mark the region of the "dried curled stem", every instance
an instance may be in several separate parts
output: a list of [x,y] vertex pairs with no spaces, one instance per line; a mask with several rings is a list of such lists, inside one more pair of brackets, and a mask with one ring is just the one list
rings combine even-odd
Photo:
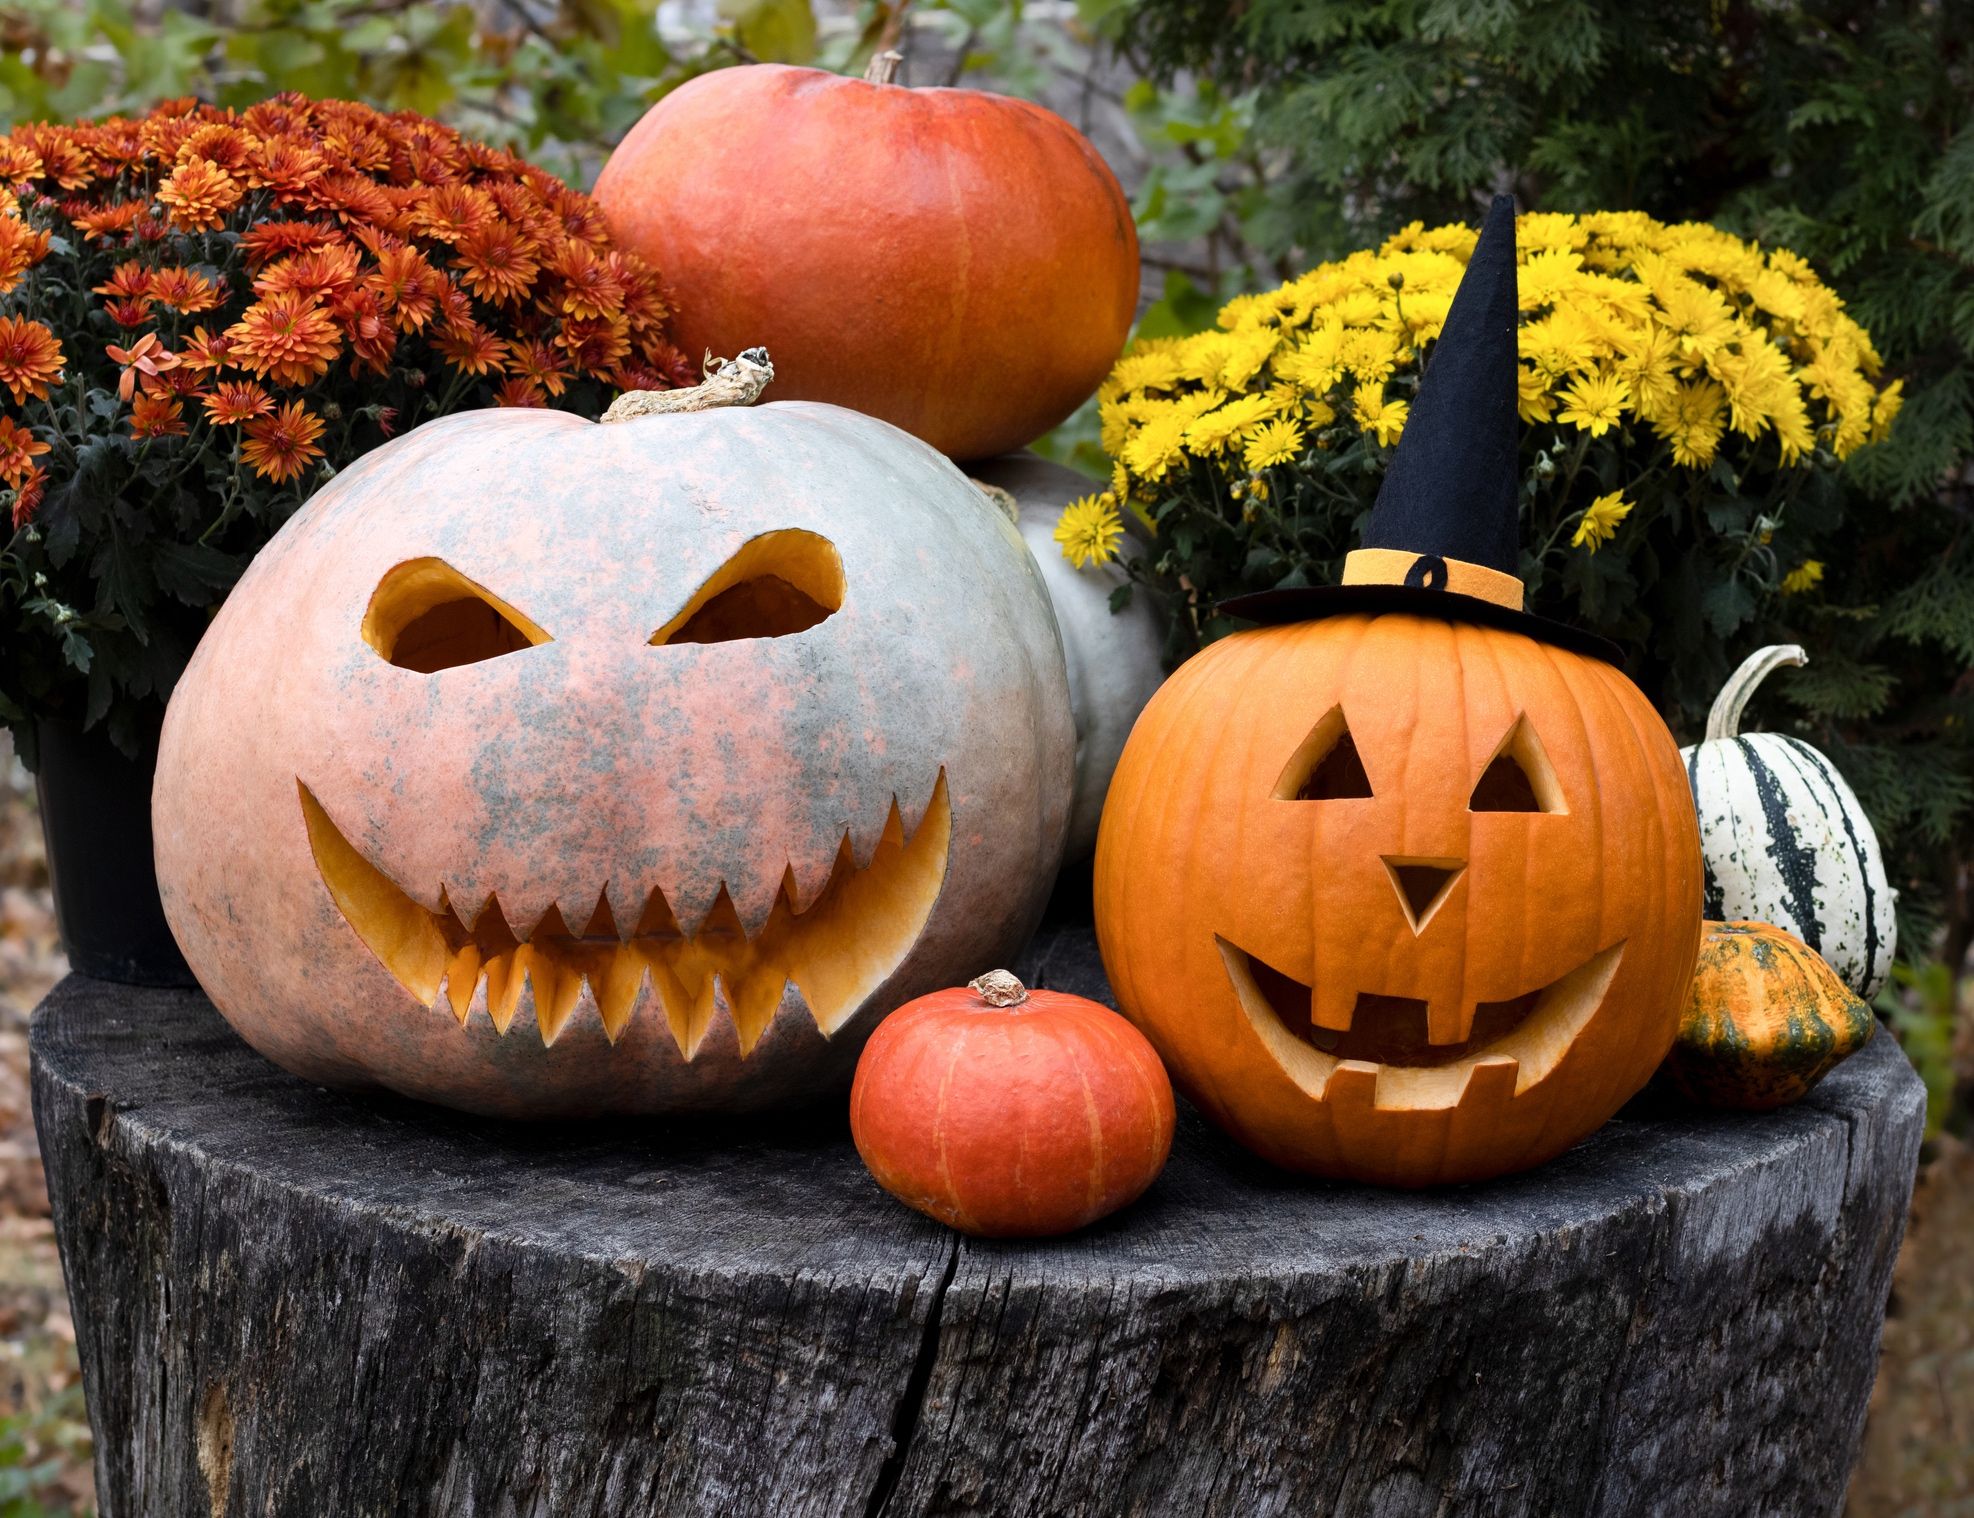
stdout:
[[1028,998],[1028,992],[1018,978],[1004,969],[996,969],[988,972],[969,982],[968,988],[989,1005],[995,1007],[1006,1007],[1020,1004]]
[[1012,523],[1019,525],[1020,513],[1018,500],[1012,493],[1003,487],[985,482],[969,475],[968,480]]
[[894,49],[883,49],[873,54],[867,65],[864,77],[866,81],[881,84],[892,84],[903,61],[903,54]]
[[703,364],[704,379],[700,385],[668,391],[628,391],[618,397],[599,419],[606,424],[657,414],[692,412],[723,407],[747,406],[756,402],[775,375],[767,350],[761,346],[747,349],[731,360],[716,360],[708,351]]

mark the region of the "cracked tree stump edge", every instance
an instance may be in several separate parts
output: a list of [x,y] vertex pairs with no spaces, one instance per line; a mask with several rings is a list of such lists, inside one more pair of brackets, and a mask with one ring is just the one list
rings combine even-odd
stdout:
[[[1143,1201],[1085,1235],[1038,1245],[965,1241],[889,1201],[862,1171],[834,1106],[801,1122],[526,1128],[326,1092],[286,1076],[245,1048],[200,996],[71,979],[48,997],[33,1024],[35,1106],[93,1422],[103,1518],[233,1515],[546,1515],[1289,1514],[1837,1514],[1857,1449],[1923,1127],[1924,1091],[1893,1039],[1882,1034],[1795,1108],[1757,1117],[1701,1114],[1644,1099],[1557,1162],[1519,1178],[1418,1196],[1310,1183],[1268,1171],[1184,1112],[1171,1165]],[[1045,933],[1017,968],[1030,984],[1107,994],[1086,928]]]

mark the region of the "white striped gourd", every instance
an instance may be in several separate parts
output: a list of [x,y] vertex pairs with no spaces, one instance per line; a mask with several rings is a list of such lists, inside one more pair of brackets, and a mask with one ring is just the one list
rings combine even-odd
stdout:
[[1850,989],[1869,999],[1884,985],[1896,947],[1895,891],[1889,886],[1875,833],[1859,800],[1828,758],[1800,739],[1780,734],[1738,732],[1742,711],[1757,685],[1778,667],[1807,662],[1800,646],[1782,645],[1758,650],[1731,675],[1710,712],[1704,740],[1682,751],[1698,813],[1706,868],[1704,910],[1709,920],[1749,919],[1771,923],[1793,934],[1821,955]]

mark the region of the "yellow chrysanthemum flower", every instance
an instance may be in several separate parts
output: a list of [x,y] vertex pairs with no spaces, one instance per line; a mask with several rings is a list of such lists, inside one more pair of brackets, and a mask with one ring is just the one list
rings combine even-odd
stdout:
[[1301,425],[1292,419],[1277,418],[1261,424],[1247,434],[1243,454],[1244,463],[1251,472],[1288,462],[1296,457],[1302,449],[1303,431]]
[[[1615,441],[1628,452],[1657,449],[1675,471],[1707,470],[1729,449],[1770,450],[1770,463],[1800,468],[1818,446],[1841,458],[1887,434],[1903,400],[1899,384],[1880,384],[1881,361],[1869,337],[1807,263],[1785,250],[1768,251],[1705,224],[1666,225],[1638,212],[1525,215],[1518,224],[1520,314],[1517,412],[1550,448],[1609,437],[1632,416],[1643,426]],[[1427,362],[1477,237],[1473,227],[1413,224],[1382,244],[1316,267],[1274,289],[1230,300],[1211,331],[1135,343],[1099,391],[1101,443],[1118,468],[1112,501],[1143,512],[1202,463],[1252,508],[1255,469],[1294,469],[1307,451],[1337,446],[1339,429],[1354,428],[1390,447],[1403,431],[1409,395]],[[1605,541],[1596,524],[1612,517],[1609,504],[1589,521],[1584,547]]]
[[1784,594],[1793,595],[1809,590],[1821,582],[1825,568],[1822,562],[1815,560],[1807,560],[1792,570],[1783,578],[1780,588]]
[[1630,386],[1615,373],[1601,372],[1572,379],[1560,394],[1565,407],[1558,413],[1558,420],[1590,432],[1593,437],[1600,436],[1619,423],[1630,398]]
[[1391,446],[1399,440],[1410,408],[1406,401],[1386,399],[1382,384],[1361,384],[1352,397],[1352,414],[1363,429],[1374,434],[1382,445]]
[[1107,491],[1078,498],[1063,510],[1052,536],[1064,555],[1077,569],[1111,562],[1116,556],[1116,549],[1125,532],[1114,495]]
[[1572,539],[1572,546],[1586,548],[1592,553],[1613,537],[1619,525],[1633,509],[1633,504],[1624,500],[1621,491],[1613,491],[1596,497],[1584,511]]

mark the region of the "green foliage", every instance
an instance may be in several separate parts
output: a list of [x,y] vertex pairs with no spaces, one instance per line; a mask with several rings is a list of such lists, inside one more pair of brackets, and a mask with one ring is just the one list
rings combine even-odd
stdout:
[[769,55],[791,9],[810,15],[802,0],[761,0],[744,8],[687,58],[676,57],[656,27],[657,0],[507,0],[486,7],[453,0],[203,0],[141,17],[127,0],[0,0],[0,27],[10,44],[0,64],[0,124],[38,120],[67,121],[114,112],[138,113],[165,99],[190,95],[239,108],[283,89],[441,116],[470,133],[529,153],[550,168],[587,183],[600,161],[604,145],[619,138],[657,96],[708,64],[743,57],[748,38]]
[[[1811,646],[1811,669],[1775,682],[1809,737],[1832,753],[1858,788],[1887,846],[1914,954],[1936,941],[1957,964],[1974,934],[1960,881],[1974,862],[1974,733],[1963,688],[1974,684],[1974,473],[1974,7],[1917,0],[1721,0],[1252,0],[1232,12],[1216,0],[1121,0],[1105,20],[1158,78],[1193,69],[1226,88],[1254,91],[1254,135],[1263,158],[1283,166],[1248,219],[1264,244],[1306,263],[1378,241],[1411,221],[1471,220],[1487,192],[1511,188],[1529,210],[1642,210],[1668,221],[1703,220],[1803,255],[1842,296],[1905,386],[1907,403],[1890,438],[1849,462],[1819,552],[1829,568],[1814,597],[1771,603],[1690,576],[1685,562],[1633,563],[1634,583],[1605,587],[1622,600],[1651,602],[1656,635],[1674,644],[1712,641],[1723,665],[1758,643],[1789,638]],[[1650,687],[1676,720],[1692,713],[1692,691]]]
[[88,1466],[90,1438],[81,1380],[74,1377],[59,1391],[36,1400],[25,1412],[0,1420],[0,1518],[51,1518],[76,1512],[64,1487],[64,1477],[77,1466]]

